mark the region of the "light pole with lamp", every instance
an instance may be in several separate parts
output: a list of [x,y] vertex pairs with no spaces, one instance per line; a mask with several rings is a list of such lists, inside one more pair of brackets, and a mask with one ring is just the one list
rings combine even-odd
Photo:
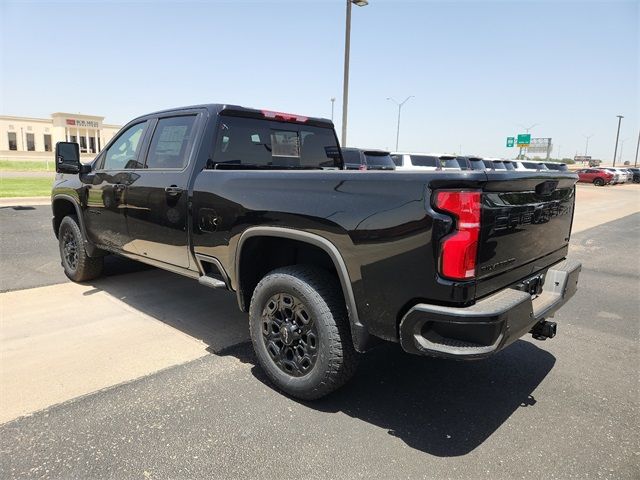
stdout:
[[345,43],[344,68],[343,93],[342,118],[342,128],[341,145],[346,147],[347,135],[347,120],[348,98],[349,66],[350,42],[351,18],[351,5],[352,3],[360,7],[368,5],[368,0],[346,0],[346,20]]
[[407,97],[404,101],[400,102],[391,97],[387,97],[387,100],[391,101],[397,105],[398,107],[397,127],[396,142],[396,147],[395,151],[398,152],[400,124],[402,106],[410,99],[415,97],[412,95]]

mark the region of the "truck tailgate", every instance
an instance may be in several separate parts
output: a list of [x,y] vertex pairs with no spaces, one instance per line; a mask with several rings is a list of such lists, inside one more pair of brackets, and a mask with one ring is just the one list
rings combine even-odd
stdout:
[[478,283],[476,296],[479,297],[522,279],[547,267],[566,256],[573,218],[577,174],[557,172],[487,172],[488,182],[483,190],[482,201],[481,227],[477,267]]

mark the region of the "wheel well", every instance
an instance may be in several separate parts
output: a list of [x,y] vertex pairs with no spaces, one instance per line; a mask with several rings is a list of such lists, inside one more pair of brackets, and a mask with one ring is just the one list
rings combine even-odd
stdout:
[[327,270],[339,280],[335,265],[328,253],[321,248],[303,241],[285,238],[268,236],[256,236],[248,239],[243,243],[240,255],[240,261],[237,273],[241,307],[244,311],[248,311],[253,291],[261,279],[269,272],[280,267],[299,264],[313,265]]
[[54,219],[53,224],[54,232],[57,238],[60,225],[64,217],[70,215],[76,215],[77,213],[76,209],[74,205],[70,200],[62,199],[56,199],[53,204],[53,209]]

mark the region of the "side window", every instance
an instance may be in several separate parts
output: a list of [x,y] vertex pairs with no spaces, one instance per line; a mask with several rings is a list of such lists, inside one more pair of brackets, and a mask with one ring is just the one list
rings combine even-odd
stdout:
[[119,170],[135,168],[139,168],[140,164],[137,161],[143,135],[147,123],[146,121],[134,125],[130,127],[119,136],[116,140],[109,148],[106,153],[103,169],[108,170]]
[[393,161],[396,166],[402,166],[403,164],[403,155],[391,155],[391,157]]
[[188,159],[188,154],[187,149],[194,131],[196,115],[189,115],[187,116],[178,116],[160,119],[157,124],[151,142],[145,165],[145,168],[162,169],[181,169],[186,166]]

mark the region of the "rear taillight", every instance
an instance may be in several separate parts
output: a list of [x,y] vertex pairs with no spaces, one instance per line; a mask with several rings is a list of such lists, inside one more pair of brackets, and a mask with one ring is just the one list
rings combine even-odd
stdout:
[[456,191],[442,190],[435,193],[435,206],[440,210],[452,214],[455,218],[455,231],[444,238],[441,243],[440,256],[440,271],[443,276],[452,279],[463,280],[475,277],[476,262],[480,229],[481,201],[481,193],[477,191]]

